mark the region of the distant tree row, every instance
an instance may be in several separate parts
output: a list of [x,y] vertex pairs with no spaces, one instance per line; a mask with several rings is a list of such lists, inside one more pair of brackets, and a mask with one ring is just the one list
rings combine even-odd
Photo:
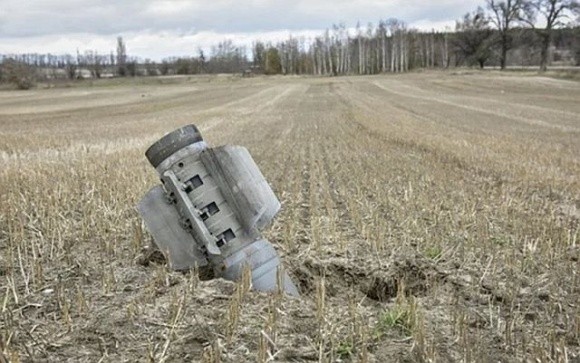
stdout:
[[557,41],[561,52],[558,56],[569,60],[569,65],[580,65],[580,27],[574,25],[574,17],[580,17],[580,5],[578,0],[486,0],[486,8],[479,7],[456,22],[455,32],[421,32],[410,28],[402,21],[395,19],[382,20],[375,26],[368,24],[365,29],[358,24],[353,34],[342,24],[336,25],[306,45],[303,39],[291,38],[274,46],[257,42],[254,47],[254,65],[267,73],[332,75],[353,74],[372,74],[388,72],[404,72],[411,69],[440,67],[497,65],[504,70],[508,64],[527,65],[539,65],[541,72],[546,70],[551,58],[557,58],[553,44]]
[[225,40],[212,47],[208,58],[202,49],[198,49],[197,56],[187,57],[175,57],[167,58],[158,64],[154,63],[149,60],[144,63],[146,65],[141,72],[150,75],[168,75],[175,74],[179,75],[194,74],[199,74],[234,73],[238,73],[247,68],[249,64],[247,47],[241,46],[237,46],[230,40]]
[[84,78],[97,78],[119,76],[136,76],[139,65],[139,59],[127,57],[125,44],[121,36],[117,38],[117,53],[100,54],[96,51],[87,50],[83,53],[77,52],[76,57],[69,54],[60,55],[32,53],[11,55],[0,55],[0,82],[12,83],[23,89],[29,88],[38,79],[51,79],[66,78],[70,80]]
[[27,54],[0,56],[0,82],[12,83],[21,88],[29,88],[37,78],[52,79],[63,78],[67,79],[182,74],[230,73],[299,74],[322,75],[373,74],[389,72],[402,72],[419,68],[444,68],[464,66],[498,66],[504,70],[508,65],[537,66],[544,72],[552,61],[566,61],[568,65],[580,65],[580,6],[578,0],[485,0],[485,8],[479,7],[456,22],[455,28],[440,32],[421,32],[408,26],[401,20],[389,19],[351,29],[344,24],[334,25],[319,36],[314,38],[292,37],[278,43],[267,43],[257,40],[250,49],[226,39],[212,48],[208,56],[200,49],[189,57],[171,57],[158,62],[128,56],[126,45],[122,37],[117,38],[116,51],[104,54],[89,50],[75,55]]

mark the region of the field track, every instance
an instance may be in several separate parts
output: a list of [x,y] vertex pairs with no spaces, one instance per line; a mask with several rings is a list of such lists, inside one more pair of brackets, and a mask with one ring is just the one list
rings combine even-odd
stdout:
[[[580,82],[498,73],[459,74],[427,72],[406,75],[332,78],[251,78],[208,77],[151,79],[24,92],[0,91],[0,351],[15,361],[175,361],[212,361],[251,362],[272,356],[281,361],[503,361],[534,360],[561,363],[580,355]],[[242,291],[241,286],[223,281],[198,281],[193,274],[169,273],[161,260],[148,258],[143,246],[150,243],[133,206],[157,180],[143,153],[161,135],[190,122],[197,125],[208,143],[246,145],[280,199],[284,208],[266,234],[283,256],[287,268],[303,292],[301,300]]]

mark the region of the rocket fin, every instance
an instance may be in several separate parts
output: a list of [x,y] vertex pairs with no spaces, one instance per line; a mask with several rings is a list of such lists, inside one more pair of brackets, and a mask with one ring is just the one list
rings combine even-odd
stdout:
[[137,208],[157,246],[166,257],[170,268],[176,270],[185,270],[190,269],[196,266],[200,267],[208,265],[208,261],[200,250],[193,236],[183,229],[179,223],[180,217],[175,207],[167,202],[162,186],[156,186],[149,191],[141,200],[138,204]]

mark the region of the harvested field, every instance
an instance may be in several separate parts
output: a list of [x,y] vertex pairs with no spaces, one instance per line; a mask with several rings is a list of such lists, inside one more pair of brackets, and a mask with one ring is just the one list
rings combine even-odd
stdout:
[[[422,362],[577,362],[580,358],[580,82],[498,73],[461,74],[426,72],[406,75],[332,78],[177,79],[19,92],[0,92],[0,351],[12,362],[119,362],[128,361],[169,362],[200,361],[210,362],[303,361]],[[158,179],[143,154],[147,147],[165,133],[190,122],[197,125],[209,143],[247,146],[284,206],[266,235],[277,247],[289,271],[303,293],[300,299],[246,291],[240,285],[222,280],[200,281],[194,273],[185,274],[167,271],[163,260],[147,258],[144,247],[151,242],[134,208],[139,199]]]

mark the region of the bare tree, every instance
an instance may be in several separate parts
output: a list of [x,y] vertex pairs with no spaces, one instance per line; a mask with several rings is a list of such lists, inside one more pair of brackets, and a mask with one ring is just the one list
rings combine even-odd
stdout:
[[387,26],[386,22],[382,21],[379,22],[378,30],[378,34],[377,34],[380,39],[381,57],[381,72],[384,72],[383,73],[387,71]]
[[10,58],[8,59],[4,59],[0,65],[0,81],[13,84],[20,90],[27,90],[31,88],[35,85],[36,77],[36,70],[27,62],[20,61]]
[[[580,9],[580,3],[576,0],[534,0],[530,3],[535,11],[544,18],[546,24],[544,29],[537,29],[537,32],[540,37],[541,41],[540,66],[540,71],[543,72],[547,70],[547,67],[549,55],[549,49],[552,43],[552,33],[553,29],[565,25],[563,20],[569,16],[568,12],[577,11]],[[534,22],[527,19],[527,22],[534,27]]]
[[153,76],[158,75],[158,71],[156,62],[151,60],[152,59],[145,59],[144,65],[145,67],[146,75],[151,76]]
[[277,48],[270,46],[266,52],[265,57],[265,68],[264,70],[266,74],[278,74],[282,73],[282,69],[280,56]]
[[97,51],[85,51],[84,60],[85,58],[85,63],[91,73],[92,78],[100,78],[101,76],[103,66],[104,58],[103,56],[99,55]]
[[117,39],[117,52],[116,56],[117,56],[116,62],[117,68],[117,75],[122,76],[126,76],[127,74],[127,63],[126,65],[127,59],[126,46],[121,36],[120,35]]
[[490,20],[498,30],[500,39],[500,66],[503,71],[506,67],[507,51],[512,47],[512,41],[510,31],[513,25],[529,16],[530,12],[530,3],[526,0],[505,0],[501,1],[495,0],[486,0],[488,8],[491,12]]
[[363,74],[365,70],[364,67],[364,59],[363,57],[364,53],[363,38],[363,34],[360,25],[360,23],[357,23],[356,30],[357,35],[358,55],[358,74]]
[[469,65],[477,63],[481,69],[484,67],[485,63],[491,56],[491,39],[492,31],[489,26],[489,20],[486,16],[483,9],[480,6],[475,12],[465,14],[462,20],[456,22],[456,32],[453,38],[453,44],[459,54]]
[[367,45],[365,49],[365,70],[364,74],[370,74],[374,72],[373,59],[372,53],[374,49],[373,28],[373,24],[369,22],[367,25],[367,30],[365,39],[367,40]]
[[65,68],[66,74],[68,79],[73,80],[77,77],[77,65],[75,62],[73,57],[67,54],[65,64]]
[[397,70],[398,59],[400,52],[398,48],[397,49],[398,44],[396,40],[399,35],[400,30],[399,29],[400,25],[398,19],[390,19],[386,21],[389,28],[391,39],[391,48],[390,55],[391,53],[390,70],[392,72],[396,72]]
[[252,48],[253,56],[253,65],[255,70],[259,70],[260,72],[264,72],[265,67],[265,63],[266,49],[264,44],[260,41],[255,41]]
[[138,75],[138,67],[137,60],[133,59],[126,62],[126,72],[128,76],[134,77]]
[[199,56],[198,55],[199,63],[199,70],[201,74],[206,73],[206,66],[207,64],[206,57],[202,48],[198,48],[198,52]]

